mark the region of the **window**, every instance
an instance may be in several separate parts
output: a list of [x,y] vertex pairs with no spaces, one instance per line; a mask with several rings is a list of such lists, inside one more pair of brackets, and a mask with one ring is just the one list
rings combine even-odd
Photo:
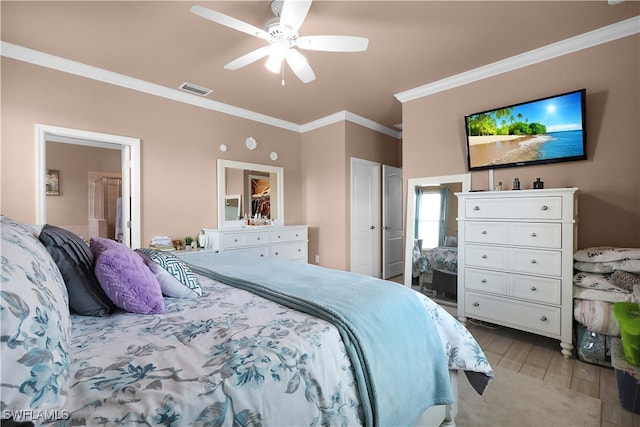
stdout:
[[440,190],[430,190],[425,188],[419,190],[419,195],[417,199],[416,210],[416,239],[422,239],[422,248],[431,248],[439,246],[440,223],[441,201]]

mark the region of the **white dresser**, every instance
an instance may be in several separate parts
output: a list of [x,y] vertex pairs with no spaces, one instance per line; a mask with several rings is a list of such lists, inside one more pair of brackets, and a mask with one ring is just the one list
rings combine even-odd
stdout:
[[572,356],[573,294],[573,260],[577,239],[577,188],[458,193],[459,248],[458,259],[458,318],[464,322],[469,317],[559,339],[563,355],[568,358]]
[[206,249],[220,252],[235,251],[251,255],[304,262],[308,262],[308,225],[298,226],[263,226],[217,229],[204,229],[207,240]]

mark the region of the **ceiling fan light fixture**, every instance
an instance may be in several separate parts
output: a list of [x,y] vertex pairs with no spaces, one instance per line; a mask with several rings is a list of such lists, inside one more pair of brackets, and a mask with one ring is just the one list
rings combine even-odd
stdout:
[[279,58],[275,55],[270,55],[268,59],[265,64],[265,67],[271,72],[275,74],[279,73],[281,69],[282,63],[282,58]]
[[306,59],[303,55],[299,54],[296,55],[292,54],[287,56],[287,61],[290,67],[296,72],[301,70],[308,65],[308,63]]
[[265,65],[268,70],[274,73],[279,73],[281,69],[282,63],[290,47],[284,43],[280,41],[276,41],[270,45],[269,50],[270,50],[269,57]]

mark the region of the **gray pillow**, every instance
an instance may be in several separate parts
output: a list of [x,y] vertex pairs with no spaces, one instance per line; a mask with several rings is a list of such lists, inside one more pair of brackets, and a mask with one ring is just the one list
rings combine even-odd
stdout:
[[101,287],[94,273],[95,260],[89,247],[78,235],[59,227],[46,224],[38,237],[52,257],[61,273],[68,291],[70,310],[78,314],[92,316],[107,316],[113,311],[114,306]]

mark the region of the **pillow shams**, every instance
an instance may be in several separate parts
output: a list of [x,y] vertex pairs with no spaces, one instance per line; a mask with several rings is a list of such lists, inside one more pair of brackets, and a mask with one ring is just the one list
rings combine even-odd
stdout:
[[82,315],[97,316],[105,316],[110,314],[113,309],[113,305],[102,289],[94,273],[94,257],[89,247],[80,237],[65,229],[46,224],[38,237],[57,265],[64,280],[68,292],[70,309],[74,312]]
[[65,401],[69,387],[70,363],[69,359],[71,328],[67,289],[59,269],[50,255],[28,227],[2,215],[0,228],[2,240],[2,284],[0,292],[0,337],[0,350],[2,362],[0,389],[0,406],[3,411],[2,418],[7,418],[4,411],[17,410],[40,410],[61,408]]

